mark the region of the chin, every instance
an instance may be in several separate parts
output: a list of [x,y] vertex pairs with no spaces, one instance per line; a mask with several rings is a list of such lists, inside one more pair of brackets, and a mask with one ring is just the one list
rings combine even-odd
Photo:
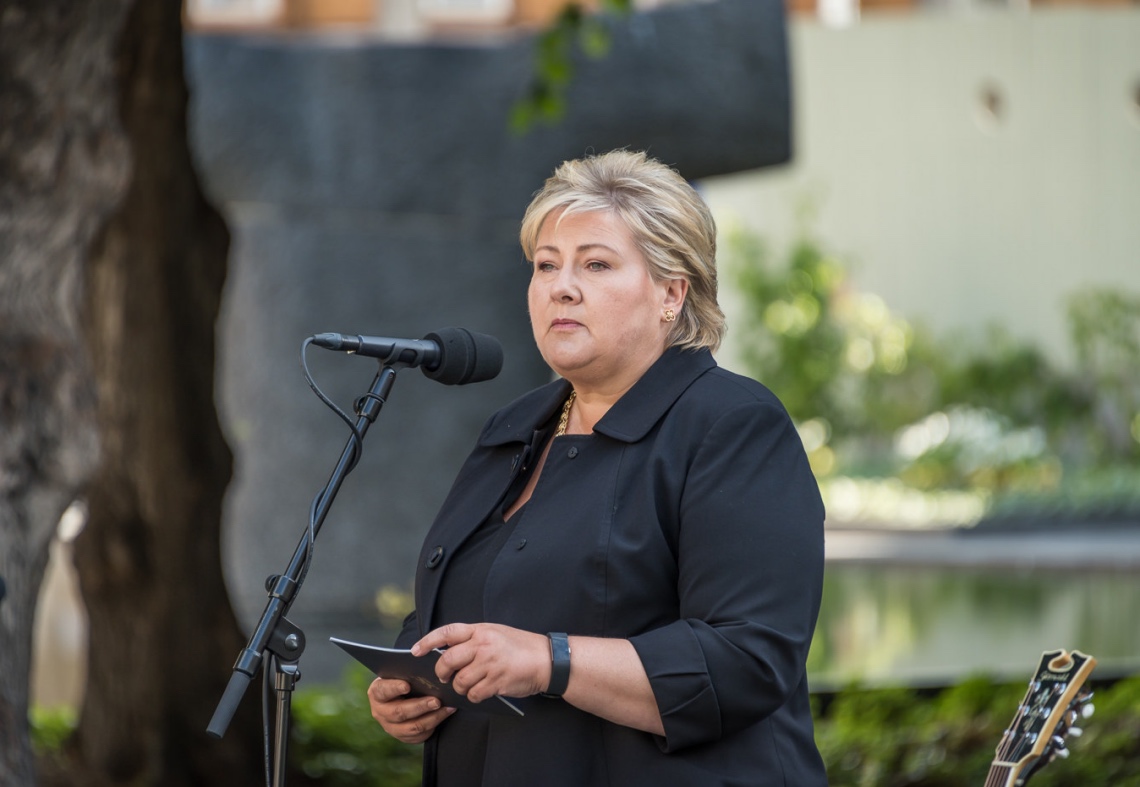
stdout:
[[564,371],[573,371],[589,364],[594,358],[593,354],[587,353],[581,348],[554,343],[554,346],[540,347],[540,351],[547,364],[561,375]]
[[546,361],[549,367],[558,375],[564,378],[568,378],[581,377],[583,370],[587,369],[589,365],[587,362],[575,362],[571,360],[563,358],[551,358]]

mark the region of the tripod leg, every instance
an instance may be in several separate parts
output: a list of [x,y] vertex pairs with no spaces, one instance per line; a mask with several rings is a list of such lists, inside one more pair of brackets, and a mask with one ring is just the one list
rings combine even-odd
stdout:
[[284,787],[285,783],[289,734],[291,718],[291,701],[296,682],[300,678],[299,667],[296,662],[283,663],[274,656],[275,672],[275,689],[277,698],[276,711],[275,738],[276,742],[273,781],[273,787]]

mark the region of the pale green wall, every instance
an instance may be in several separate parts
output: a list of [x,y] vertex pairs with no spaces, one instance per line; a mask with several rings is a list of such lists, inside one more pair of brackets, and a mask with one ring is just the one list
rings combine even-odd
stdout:
[[[1140,292],[1140,6],[1105,9],[1076,8],[980,14],[920,13],[871,17],[848,29],[829,29],[812,22],[793,21],[791,36],[797,131],[795,163],[782,169],[712,179],[701,185],[722,227],[738,221],[777,242],[789,238],[798,202],[814,198],[819,214],[813,225],[825,242],[854,264],[857,287],[879,293],[894,311],[922,319],[938,331],[997,320],[1062,360],[1070,356],[1063,306],[1065,294],[1090,283]],[[981,119],[982,92],[992,85],[1003,98],[1004,113],[996,123]],[[733,366],[732,338],[721,360]],[[731,293],[725,293],[730,320],[734,312]]]

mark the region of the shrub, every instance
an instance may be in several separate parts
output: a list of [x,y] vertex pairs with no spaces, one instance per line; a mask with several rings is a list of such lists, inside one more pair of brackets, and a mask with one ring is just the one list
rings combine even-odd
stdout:
[[[1075,359],[1073,369],[1057,369],[1040,349],[1016,339],[1000,326],[938,338],[922,325],[894,314],[878,296],[855,289],[843,262],[805,229],[780,259],[762,239],[742,231],[729,232],[724,254],[743,301],[741,357],[750,372],[779,395],[798,427],[827,499],[829,477],[893,479],[916,491],[963,491],[976,495],[982,504],[1007,510],[1036,500],[1040,514],[1078,497],[1077,490],[1098,490],[1100,501],[1083,493],[1080,502],[1111,514],[1140,511],[1140,348],[1140,295],[1102,288],[1079,291],[1070,296],[1067,313]],[[1125,474],[1126,484],[1097,479]]]
[[[963,787],[983,785],[1003,732],[1010,723],[1025,692],[1024,684],[995,684],[982,676],[936,692],[901,689],[870,689],[850,688],[839,693],[816,721],[816,739],[828,768],[831,787]],[[1094,716],[1082,723],[1084,735],[1069,738],[1070,758],[1055,760],[1031,778],[1032,787],[1140,787],[1140,678],[1132,678],[1096,691]]]
[[291,732],[290,755],[306,774],[326,787],[416,787],[421,781],[422,747],[403,744],[387,735],[371,717],[366,691],[372,677],[365,668],[353,664],[345,673],[343,680],[335,685],[295,690],[292,706],[294,724]]
[[[932,689],[848,687],[827,698],[816,695],[816,740],[827,766],[831,787],[964,787],[983,785],[1004,729],[1010,724],[1025,691],[1025,683],[996,683],[985,677],[971,677],[950,688]],[[385,735],[371,719],[364,693],[371,678],[363,668],[352,668],[339,685],[297,691],[291,753],[306,773],[327,787],[413,787],[420,783],[420,747],[402,745]],[[1070,758],[1055,760],[1032,778],[1032,787],[1140,787],[1140,676],[1096,686],[1094,715],[1083,723],[1083,736],[1069,738]]]

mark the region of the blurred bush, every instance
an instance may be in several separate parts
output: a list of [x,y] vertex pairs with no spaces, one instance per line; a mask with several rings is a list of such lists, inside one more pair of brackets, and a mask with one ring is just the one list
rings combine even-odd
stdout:
[[[828,767],[831,787],[964,787],[983,784],[1005,728],[1010,724],[1025,693],[1025,684],[995,684],[982,676],[936,692],[902,689],[875,690],[852,688],[837,694],[816,721],[816,739]],[[1054,760],[1030,779],[1034,787],[1140,787],[1140,678],[1132,678],[1107,687],[1098,687],[1094,695],[1095,714],[1081,723],[1083,735],[1066,740],[1071,756]]]
[[[942,690],[848,688],[831,695],[814,695],[816,741],[826,762],[831,787],[964,787],[983,784],[1003,732],[1010,723],[1025,692],[1025,684],[996,683],[984,677],[974,677]],[[294,697],[290,757],[314,783],[329,787],[415,787],[420,784],[421,747],[402,744],[387,736],[372,719],[365,694],[372,677],[363,667],[352,666],[338,684],[296,690]],[[1083,735],[1068,739],[1071,757],[1054,761],[1032,778],[1033,787],[1140,787],[1140,676],[1095,688],[1093,717],[1081,722]],[[31,730],[39,756],[53,756],[74,727],[74,714],[64,710],[34,712]]]
[[59,750],[77,724],[77,716],[75,710],[69,707],[32,708],[30,722],[32,744],[37,751],[46,751]]
[[414,787],[421,782],[422,747],[404,744],[387,735],[372,718],[366,693],[373,676],[362,666],[352,665],[339,684],[296,690],[292,701],[293,723],[289,754],[306,775],[325,787]]
[[62,754],[65,743],[77,726],[78,718],[75,709],[66,706],[48,707],[33,707],[29,713],[30,736],[34,752],[39,762],[39,767],[62,759]]
[[1031,503],[1041,513],[1065,514],[1075,499],[1085,508],[1140,511],[1140,294],[1092,289],[1072,294],[1067,315],[1076,364],[1071,369],[1057,369],[1040,349],[1015,339],[999,325],[976,333],[937,337],[922,325],[893,313],[880,297],[854,289],[845,264],[805,229],[780,259],[761,238],[743,231],[728,232],[724,257],[742,296],[745,336],[740,352],[748,370],[777,393],[796,422],[826,495],[828,478],[890,479],[918,491],[962,490],[974,494],[980,505],[961,510],[1007,512]]

